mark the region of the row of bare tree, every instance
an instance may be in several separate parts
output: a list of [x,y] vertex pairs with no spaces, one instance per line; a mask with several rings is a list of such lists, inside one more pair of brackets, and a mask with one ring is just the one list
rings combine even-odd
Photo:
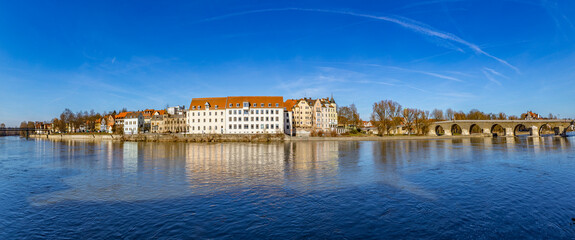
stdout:
[[[491,113],[486,113],[473,109],[466,113],[462,111],[455,111],[450,108],[444,111],[440,109],[435,109],[430,112],[428,111],[415,108],[405,108],[400,104],[392,100],[382,100],[373,104],[373,110],[370,118],[372,126],[376,127],[380,135],[398,133],[397,128],[400,127],[409,134],[424,134],[429,130],[429,126],[435,121],[454,120],[511,120],[524,119],[526,114],[524,114],[520,117],[514,116],[508,116],[502,112],[497,114]],[[362,121],[354,104],[348,106],[338,107],[338,123],[347,126],[352,125],[358,127],[362,127]],[[548,119],[558,119],[555,115],[549,114]]]

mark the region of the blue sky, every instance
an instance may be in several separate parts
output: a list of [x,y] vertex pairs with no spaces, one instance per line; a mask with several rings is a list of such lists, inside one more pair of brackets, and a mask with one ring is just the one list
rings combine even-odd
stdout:
[[92,1],[0,1],[0,122],[17,126],[22,120],[49,120],[67,108],[77,111],[93,109],[98,112],[126,108],[133,110],[149,108],[163,108],[167,105],[188,105],[193,97],[252,95],[280,95],[286,98],[327,97],[333,94],[339,105],[356,104],[362,118],[368,119],[374,102],[385,99],[395,100],[404,106],[430,110],[434,108],[464,110],[477,109],[487,112],[505,112],[516,116],[530,109],[545,116],[551,112],[562,117],[575,118],[575,1],[483,0],[403,1]]

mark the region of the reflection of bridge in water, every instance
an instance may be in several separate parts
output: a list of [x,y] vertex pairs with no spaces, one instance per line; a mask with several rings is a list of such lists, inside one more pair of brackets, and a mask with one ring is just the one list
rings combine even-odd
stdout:
[[550,119],[548,120],[459,120],[435,122],[430,128],[429,135],[436,136],[444,135],[449,136],[458,134],[463,135],[480,134],[492,136],[510,136],[525,135],[538,136],[550,133],[556,135],[566,136],[567,131],[573,131],[575,128],[575,120],[554,120]]

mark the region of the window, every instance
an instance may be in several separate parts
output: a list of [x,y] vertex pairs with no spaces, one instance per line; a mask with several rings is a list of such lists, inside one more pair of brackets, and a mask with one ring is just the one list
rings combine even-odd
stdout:
[[241,105],[238,103],[236,103],[236,107],[239,107]]
[[276,107],[279,107],[279,105],[280,104],[276,103]]
[[243,105],[243,107],[249,107],[249,103],[248,102],[244,102]]
[[266,117],[266,121],[269,121],[269,117]]
[[229,129],[232,129],[232,124],[229,124]]
[[234,109],[233,114],[237,114],[237,110],[235,110]]
[[211,116],[211,112],[209,112],[209,116]]
[[256,114],[259,114],[259,110],[256,110]]
[[279,121],[279,117],[276,117],[276,121]]
[[250,110],[252,111],[249,113],[254,114],[254,110]]
[[256,121],[259,121],[259,117],[256,117]]
[[198,110],[201,109],[201,106],[198,106]]
[[267,111],[264,113],[269,114],[269,110],[265,110]]
[[195,110],[196,108],[197,107],[193,106],[192,109]]
[[229,107],[233,107],[233,104],[231,103],[230,102]]
[[261,107],[264,107],[265,106],[264,103],[261,103]]
[[251,117],[251,121],[254,121],[254,117]]
[[253,107],[257,107],[257,103],[253,103]]
[[244,114],[247,114],[245,115],[249,114],[249,111],[248,110],[244,110]]
[[271,107],[273,105],[270,103],[268,103],[268,107]]
[[233,121],[237,121],[237,117],[235,117],[234,116]]
[[215,105],[215,109],[218,109],[218,105]]
[[275,113],[278,114],[279,114],[279,110],[275,110]]

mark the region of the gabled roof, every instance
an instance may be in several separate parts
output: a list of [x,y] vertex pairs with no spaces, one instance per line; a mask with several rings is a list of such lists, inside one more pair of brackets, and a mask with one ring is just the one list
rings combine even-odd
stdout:
[[153,112],[154,116],[157,112],[158,114],[156,115],[164,115],[166,112],[166,110],[157,110]]
[[284,106],[288,111],[292,111],[294,107],[299,101],[300,100],[291,99],[289,99],[285,101]]

